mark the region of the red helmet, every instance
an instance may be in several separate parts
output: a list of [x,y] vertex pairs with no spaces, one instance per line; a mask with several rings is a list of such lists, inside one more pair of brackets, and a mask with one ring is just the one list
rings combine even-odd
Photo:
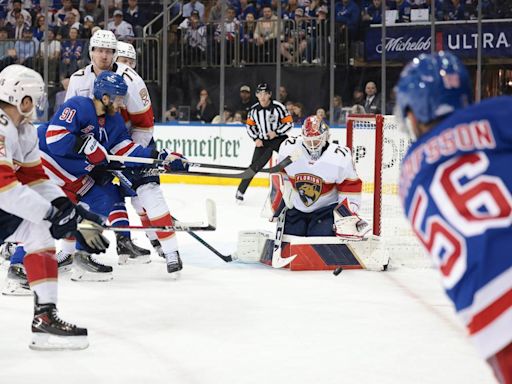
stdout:
[[317,159],[320,157],[322,149],[325,145],[329,138],[329,128],[327,124],[321,119],[316,116],[317,115],[313,115],[306,118],[303,124],[302,129],[302,134],[304,145],[311,155],[313,159]]

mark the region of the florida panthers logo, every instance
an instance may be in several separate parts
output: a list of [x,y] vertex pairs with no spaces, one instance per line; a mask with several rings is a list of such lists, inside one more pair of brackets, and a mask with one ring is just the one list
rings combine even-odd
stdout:
[[295,187],[301,199],[305,206],[309,207],[317,201],[321,195],[322,188],[323,184],[323,180],[319,177],[311,174],[296,174],[295,177]]

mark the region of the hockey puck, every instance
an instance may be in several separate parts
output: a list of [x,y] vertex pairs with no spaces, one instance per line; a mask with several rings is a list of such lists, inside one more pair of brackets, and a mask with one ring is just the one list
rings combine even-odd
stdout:
[[333,272],[334,275],[337,276],[343,271],[343,268],[341,267],[337,267]]

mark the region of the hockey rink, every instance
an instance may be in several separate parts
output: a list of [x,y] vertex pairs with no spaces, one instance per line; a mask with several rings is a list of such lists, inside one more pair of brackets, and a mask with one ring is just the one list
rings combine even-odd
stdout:
[[[114,280],[107,283],[78,283],[70,281],[69,274],[60,276],[58,308],[63,319],[88,328],[90,347],[84,351],[36,352],[28,348],[33,307],[31,297],[0,297],[0,384],[46,382],[54,384],[154,384],[161,383],[184,384],[300,384],[353,384],[480,384],[495,383],[491,371],[473,348],[441,288],[437,272],[431,269],[396,268],[386,272],[346,270],[336,277],[330,271],[292,272],[255,264],[225,263],[186,233],[178,233],[184,267],[179,280],[172,280],[167,273],[164,261],[153,254],[152,264],[118,266],[113,243],[108,255],[99,259],[114,266]],[[248,188],[245,205],[237,206],[234,200],[235,186],[168,185],[164,187],[172,213],[182,221],[200,221],[205,219],[204,198],[212,198],[217,204],[218,229],[214,232],[197,233],[226,255],[235,251],[238,230],[273,229],[273,225],[259,215],[266,195],[266,188]],[[144,235],[139,233],[134,236],[138,245],[150,247]],[[0,283],[4,282],[6,269],[0,267]]]

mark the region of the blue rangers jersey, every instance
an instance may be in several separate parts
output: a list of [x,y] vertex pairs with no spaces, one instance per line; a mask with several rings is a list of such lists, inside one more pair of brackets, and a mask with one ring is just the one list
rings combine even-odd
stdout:
[[483,101],[479,104],[456,111],[412,145],[403,161],[400,180],[400,194],[405,211],[414,231],[440,270],[444,287],[482,356],[488,358],[512,342],[512,171],[512,97],[501,97]]
[[124,120],[118,112],[113,115],[97,116],[93,100],[82,96],[75,96],[65,102],[59,109],[48,123],[43,124],[38,127],[38,134],[43,164],[50,178],[63,188],[82,195],[86,193],[94,183],[88,175],[95,166],[89,163],[85,155],[78,152],[79,143],[78,138],[92,135],[110,154],[128,156],[151,157],[155,151],[153,147],[143,147],[133,142],[125,126]]

